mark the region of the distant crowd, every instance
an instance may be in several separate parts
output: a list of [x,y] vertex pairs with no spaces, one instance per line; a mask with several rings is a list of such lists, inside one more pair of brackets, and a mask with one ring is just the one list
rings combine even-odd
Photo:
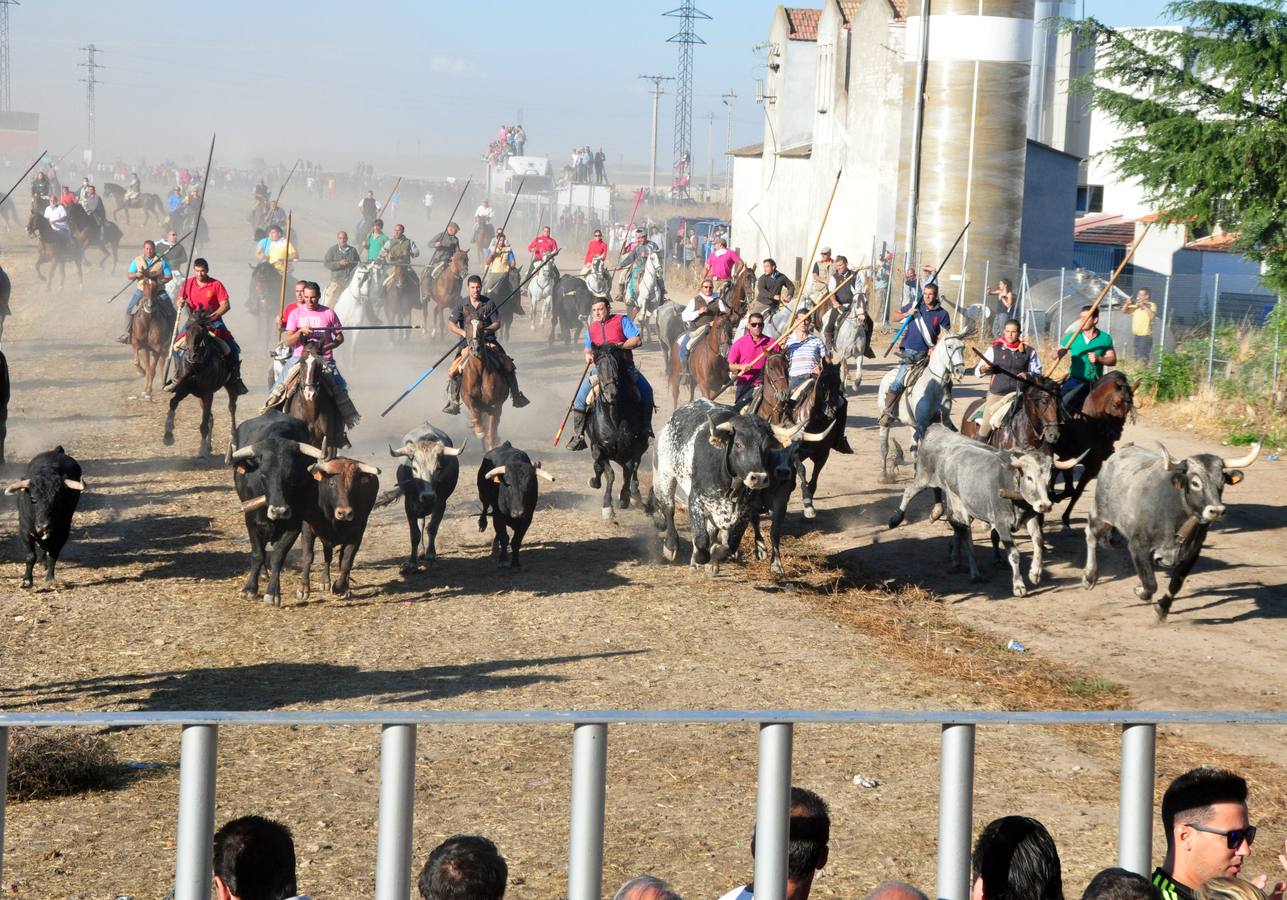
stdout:
[[[1234,772],[1201,767],[1175,778],[1163,796],[1160,813],[1168,847],[1162,864],[1148,877],[1113,866],[1099,871],[1080,894],[1082,900],[1282,900],[1283,883],[1268,887],[1266,875],[1248,881],[1240,877],[1258,832],[1249,822],[1247,782]],[[1066,896],[1057,844],[1042,823],[1028,816],[1012,815],[991,821],[978,835],[972,853],[971,900],[1064,900]],[[305,900],[297,885],[295,853],[291,833],[284,825],[253,815],[228,822],[215,834],[213,860],[216,896],[223,900]],[[416,881],[421,900],[502,900],[509,880],[509,866],[493,841],[478,835],[454,835],[431,850]],[[790,900],[808,900],[818,872],[827,866],[846,865],[830,855],[831,818],[827,803],[813,791],[793,786],[791,793],[786,897]],[[622,884],[613,900],[680,900],[680,894],[662,878],[642,874]],[[866,900],[926,900],[926,894],[915,885],[894,881],[873,886]],[[730,889],[719,900],[753,900],[756,891],[750,881]],[[750,855],[756,856],[755,833],[750,834]],[[1287,869],[1287,853],[1278,860]]]
[[485,159],[491,166],[501,166],[510,156],[523,156],[526,142],[526,133],[522,124],[516,125],[502,125],[499,130],[497,139],[490,143]]

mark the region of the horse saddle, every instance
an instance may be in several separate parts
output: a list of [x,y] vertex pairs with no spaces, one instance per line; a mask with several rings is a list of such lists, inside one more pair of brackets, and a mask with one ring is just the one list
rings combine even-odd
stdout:
[[923,374],[928,368],[929,358],[927,354],[909,366],[904,382],[904,390],[909,391],[913,388]]
[[710,326],[710,322],[706,322],[693,329],[690,333],[686,346],[690,351],[704,336],[709,330]]
[[[1008,419],[1014,410],[1019,394],[1018,392],[1011,392],[997,405],[992,414],[989,427],[994,430],[1002,427]],[[984,406],[980,406],[971,413],[970,420],[978,423],[982,423]]]
[[[211,333],[207,333],[207,336],[211,341],[213,345],[222,356],[226,358],[230,353],[230,349],[226,341]],[[176,353],[182,354],[186,350],[187,342],[186,340],[187,336],[186,330],[174,341],[172,349]]]
[[442,260],[432,265],[429,275],[430,281],[436,281],[440,275],[446,268],[449,264],[450,260]]
[[[306,363],[302,361],[293,367],[287,376],[279,396],[275,392],[265,403],[264,410],[275,408],[285,410],[286,406],[299,390],[307,388],[303,383]],[[322,360],[318,359],[316,363],[318,370],[317,384],[332,398],[338,397],[334,380],[328,367]]]

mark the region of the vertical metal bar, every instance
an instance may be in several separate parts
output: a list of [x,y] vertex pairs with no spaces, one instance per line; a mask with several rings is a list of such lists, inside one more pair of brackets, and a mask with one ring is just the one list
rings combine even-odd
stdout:
[[9,734],[8,727],[0,726],[0,884],[3,884],[4,839],[5,823],[5,808],[7,793],[8,738]]
[[990,283],[990,259],[985,260],[984,278],[982,288],[982,296],[981,301],[985,309],[990,308],[988,302]]
[[[897,266],[897,249],[895,244],[890,250],[890,263],[886,287],[882,318],[887,325],[890,321],[891,309],[890,309],[893,290],[893,283],[897,278],[900,282],[906,277],[901,273],[894,273]],[[904,293],[900,288],[900,299]]]
[[937,899],[942,900],[970,900],[972,808],[975,727],[971,725],[943,725],[941,737],[941,760],[937,878]]
[[1214,282],[1209,340],[1206,383],[1209,387],[1213,379],[1215,340],[1216,327],[1220,288],[1220,273],[1216,272]]
[[1151,861],[1155,766],[1155,724],[1130,724],[1123,726],[1119,821],[1118,866],[1147,877],[1152,870]]
[[568,900],[601,900],[605,811],[607,726],[603,724],[579,724],[574,727],[568,875]]
[[754,883],[757,900],[786,900],[789,832],[793,725],[789,723],[761,724],[759,738],[759,762],[757,796],[756,845],[754,864]]
[[214,725],[184,725],[181,734],[181,748],[178,821],[176,848],[175,900],[208,900],[211,892],[218,728]]
[[1063,331],[1064,325],[1063,321],[1065,290],[1065,275],[1066,271],[1065,267],[1061,267],[1060,272],[1059,298],[1058,307],[1058,321],[1055,341],[1058,345],[1062,340]]
[[375,894],[377,900],[408,900],[411,886],[411,846],[414,796],[416,733],[415,725],[384,725],[381,734],[381,756]]
[[1160,374],[1162,367],[1162,354],[1166,348],[1167,324],[1169,305],[1169,297],[1171,285],[1171,275],[1167,275],[1164,286],[1163,305],[1161,320],[1161,332],[1157,343],[1159,348],[1157,355],[1157,370]]
[[[1278,317],[1274,315],[1275,332],[1272,377],[1270,390],[1275,393],[1278,387],[1280,347],[1282,324]],[[1276,304],[1275,313],[1281,308],[1281,295],[1278,295]],[[0,837],[2,837],[2,821],[0,821]],[[0,797],[0,803],[4,802]],[[0,780],[0,785],[4,784]]]

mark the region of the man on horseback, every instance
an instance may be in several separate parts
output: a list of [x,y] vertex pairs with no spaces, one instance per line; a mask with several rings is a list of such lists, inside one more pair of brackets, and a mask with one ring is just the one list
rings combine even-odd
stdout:
[[181,269],[186,262],[188,257],[187,251],[178,241],[177,231],[169,228],[164,239],[156,243],[156,253],[175,270]]
[[541,233],[529,243],[528,250],[531,255],[534,264],[538,262],[547,254],[559,250],[558,243],[551,237],[551,227],[547,225],[541,228]]
[[[159,301],[170,316],[175,314],[174,307],[164,287],[172,278],[172,271],[167,260],[158,255],[156,246],[152,240],[146,240],[143,245],[143,252],[131,262],[127,276],[129,280],[137,281],[148,278],[154,281],[159,289],[153,301]],[[122,335],[117,339],[119,343],[130,344],[133,317],[139,303],[143,297],[142,288],[136,288],[126,308],[126,327]]]
[[[650,410],[654,403],[654,393],[650,384],[634,364],[632,350],[640,345],[641,340],[639,328],[628,315],[611,313],[609,297],[598,297],[591,306],[591,320],[585,334],[585,355],[588,363],[593,363],[595,355],[594,348],[609,345],[619,346],[626,351],[627,368],[626,373],[632,378],[644,406]],[[584,436],[588,399],[592,384],[588,368],[586,376],[582,381],[574,401],[572,419],[573,436],[567,447],[571,451],[581,451],[587,446]]]
[[[209,265],[203,257],[193,260],[194,275],[187,280],[180,292],[180,299],[188,309],[203,316],[211,335],[219,339],[215,344],[225,353],[230,372],[229,382],[235,395],[242,396],[249,392],[241,377],[241,353],[239,345],[225,324],[223,317],[230,309],[229,293],[221,282],[209,276]],[[162,389],[172,393],[177,387],[176,381],[169,381]],[[186,337],[185,331],[179,337]]]
[[820,256],[811,269],[808,286],[805,295],[807,299],[816,302],[825,293],[828,282],[836,267],[836,262],[832,258],[832,247],[823,247],[820,251]]
[[44,211],[44,217],[63,240],[70,240],[70,230],[65,207],[61,203],[59,197],[55,194],[51,193],[48,199],[48,205]]
[[593,260],[597,257],[601,257],[606,260],[608,253],[608,245],[603,239],[602,230],[596,229],[593,234],[593,238],[588,244],[584,259],[584,266],[581,272],[582,275],[588,274]]
[[1004,325],[1003,336],[986,349],[976,369],[976,377],[992,376],[983,406],[978,435],[979,439],[985,441],[993,428],[992,417],[997,408],[1020,389],[1020,382],[1014,376],[1025,379],[1042,374],[1042,366],[1039,355],[1034,348],[1023,342],[1020,337],[1020,322],[1011,318]]
[[508,384],[514,408],[523,408],[530,402],[519,389],[514,362],[505,352],[495,338],[495,332],[499,330],[501,324],[494,303],[482,294],[482,279],[476,275],[470,275],[468,281],[469,296],[458,306],[448,323],[450,329],[466,339],[466,343],[452,364],[448,381],[448,402],[442,411],[452,415],[460,414],[461,369],[470,352],[468,343],[471,331],[476,331],[486,344],[486,348],[496,354],[500,360],[502,371]]
[[[512,248],[509,244],[503,230],[498,230],[484,257],[485,276],[491,283],[490,288],[495,290],[509,283],[510,273],[516,268],[516,258]],[[521,304],[521,299],[516,297],[515,314],[520,315],[524,314]]]
[[301,360],[305,346],[311,343],[324,360],[324,370],[330,378],[333,388],[333,397],[346,429],[353,429],[360,421],[360,417],[347,391],[347,384],[335,364],[333,350],[343,343],[342,325],[334,310],[321,304],[321,288],[316,282],[305,282],[302,290],[303,304],[293,307],[285,324],[284,345],[294,348],[292,355],[283,366],[273,389],[265,403],[264,409],[279,407],[286,398],[290,373]]
[[460,242],[458,238],[459,226],[454,222],[450,222],[445,230],[436,235],[432,241],[433,250],[429,262],[429,279],[431,284],[435,281],[442,271],[460,249]]
[[360,211],[362,216],[361,231],[363,235],[370,233],[373,224],[376,220],[379,213],[378,206],[378,201],[375,199],[373,191],[368,190],[358,205]]
[[371,261],[378,260],[389,238],[383,231],[384,224],[382,219],[376,218],[370,224],[371,230],[366,242],[366,260]]
[[[834,270],[827,282],[827,293],[831,294],[829,309],[824,312],[824,320],[827,324],[823,339],[829,348],[833,348],[839,323],[850,314],[857,293],[855,287],[857,272],[848,269],[847,258],[842,255],[836,257]],[[866,333],[866,345],[864,356],[869,359],[875,359],[875,354],[871,347],[871,339],[874,323],[863,307],[863,326]]]
[[775,260],[767,257],[763,262],[763,272],[756,281],[756,296],[750,310],[770,317],[781,303],[784,295],[788,298],[795,292],[795,286],[791,280],[776,268]]
[[731,287],[733,269],[739,264],[745,264],[735,251],[728,249],[725,237],[719,237],[714,241],[715,247],[707,258],[703,277],[709,277],[714,281],[715,287],[722,295]]
[[705,277],[702,281],[699,293],[687,303],[681,314],[681,319],[687,329],[686,333],[680,336],[677,343],[680,363],[683,368],[681,375],[681,383],[687,384],[689,379],[687,365],[693,334],[701,327],[708,324],[714,317],[730,312],[729,307],[714,291],[712,278]]
[[270,201],[265,221],[268,226],[277,225],[282,227],[286,223],[287,217],[285,210],[281,209],[276,200]]
[[417,245],[405,235],[405,227],[401,224],[395,224],[394,235],[384,246],[380,253],[381,260],[392,265],[392,271],[384,280],[384,287],[387,295],[394,283],[399,277],[408,279],[411,285],[406,291],[418,301],[419,295],[419,280],[410,261],[419,256],[420,251]]
[[488,199],[485,197],[475,211],[474,216],[474,225],[471,235],[471,242],[476,239],[480,228],[484,225],[489,225],[492,223],[493,211]]
[[183,207],[184,201],[180,188],[177,186],[171,189],[166,199],[166,209],[172,221],[175,221]]
[[50,193],[49,181],[46,173],[42,169],[33,179],[31,188],[33,200],[42,201],[46,199]]
[[80,202],[82,207],[99,225],[100,232],[106,224],[106,212],[102,200],[98,195],[95,187],[91,184],[86,184]]
[[261,176],[253,190],[253,195],[256,201],[268,202],[270,198],[270,190]]
[[734,406],[739,408],[750,399],[756,387],[762,383],[765,359],[773,340],[764,334],[765,314],[757,310],[748,315],[746,332],[730,346],[727,360],[730,373],[736,375],[736,382]]
[[1072,354],[1069,370],[1069,374],[1061,384],[1061,395],[1065,410],[1071,413],[1079,412],[1092,383],[1102,376],[1105,365],[1116,366],[1117,359],[1111,336],[1098,329],[1099,314],[1097,308],[1084,306],[1078,324],[1078,333],[1068,347],[1061,346],[1057,352],[1057,359]]
[[812,334],[812,323],[808,315],[799,319],[792,337],[787,343],[786,348],[789,364],[788,374],[789,382],[789,389],[793,392],[804,383],[822,373],[822,363],[826,357],[826,348],[824,342],[816,335]]
[[629,268],[623,286],[622,296],[630,306],[636,305],[640,279],[643,273],[648,256],[659,251],[656,245],[649,241],[643,228],[636,228],[634,241],[626,250],[618,264],[618,268]]
[[946,310],[939,306],[939,289],[937,283],[930,283],[923,287],[923,302],[914,298],[892,315],[894,323],[912,316],[912,323],[902,331],[904,335],[900,349],[900,365],[886,395],[886,405],[879,419],[879,424],[889,426],[897,416],[898,404],[907,385],[908,373],[927,358],[942,336],[950,331],[950,318]]
[[142,190],[141,181],[139,176],[136,172],[131,174],[130,178],[126,186],[124,197],[127,204],[132,200],[136,199],[141,196]]
[[348,234],[340,230],[337,234],[337,243],[326,251],[323,262],[325,267],[331,274],[331,280],[327,290],[328,299],[333,300],[346,289],[351,280],[356,267],[359,263],[359,256],[356,248],[348,243]]

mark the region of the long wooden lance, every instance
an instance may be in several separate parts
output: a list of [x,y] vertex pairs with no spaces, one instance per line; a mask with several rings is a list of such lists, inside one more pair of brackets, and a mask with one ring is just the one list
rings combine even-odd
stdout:
[[[472,174],[468,179],[460,194],[452,211],[448,218],[448,226],[452,223],[459,208],[465,196],[468,189],[472,182]],[[446,227],[444,225],[444,232]]]
[[[837,170],[836,178],[816,236],[812,251],[808,259],[813,259],[817,254],[817,249],[820,244],[822,235],[829,216],[830,210],[842,176],[843,168]],[[797,287],[797,293],[792,310],[792,319],[794,320],[806,288],[806,278],[801,278],[801,285]]]
[[12,194],[22,183],[48,153],[45,149],[41,153],[23,174],[9,189],[0,200],[0,205],[7,201]]
[[516,205],[518,197],[521,195],[525,182],[526,177],[525,175],[520,179],[520,183],[516,191],[510,207],[499,231],[503,233],[505,230]]
[[[181,237],[162,254],[158,258],[163,261],[167,259],[170,253],[181,246],[183,241],[193,233],[189,231]],[[111,303],[129,288],[134,285],[135,281],[127,281],[125,285],[110,298],[108,299],[107,303]]]
[[183,291],[187,285],[194,259],[208,186],[213,155],[217,134],[213,134],[208,154],[196,216],[191,234],[192,244],[186,264],[184,277],[182,281],[178,297],[175,302],[176,314],[170,342],[167,349],[162,381],[164,386],[168,381],[173,355],[172,349],[177,336],[180,320],[179,309]]
[[[896,345],[913,320],[920,314],[920,305],[922,301],[918,295],[916,299],[916,306],[912,313],[905,318],[890,344],[886,349],[882,357],[887,357]],[[967,222],[939,266],[925,283],[925,287],[937,283],[938,276],[942,269],[948,262],[970,226],[971,222]]]
[[397,176],[395,183],[384,203],[377,211],[377,218],[382,216],[392,201],[393,197],[396,193],[401,181],[401,176]]
[[629,241],[636,217],[638,209],[644,194],[642,187],[640,187],[636,195],[636,202],[633,209],[629,224],[623,239],[621,248],[619,248],[619,260],[625,256],[627,242]]
[[285,301],[290,259],[293,211],[288,213],[283,262],[283,267],[281,275],[281,284],[279,304],[279,314],[277,318],[278,330],[278,342],[284,329]]
[[577,382],[577,387],[572,400],[569,404],[562,421],[553,439],[553,446],[557,447],[560,441],[568,420],[574,408],[576,395],[580,390],[580,385],[584,381],[593,362],[591,358],[587,363],[582,375]]
[[[433,373],[448,357],[457,352],[467,339],[460,338],[441,356],[409,387],[381,413],[381,418],[385,416]],[[545,256],[538,265],[533,268],[532,272],[515,287],[505,299],[494,307],[497,312],[515,296],[519,294],[522,289],[542,268],[551,263],[561,250],[555,250]]]
[[279,202],[286,187],[289,183],[301,160],[297,158],[297,160],[280,187],[275,199],[276,202]]

